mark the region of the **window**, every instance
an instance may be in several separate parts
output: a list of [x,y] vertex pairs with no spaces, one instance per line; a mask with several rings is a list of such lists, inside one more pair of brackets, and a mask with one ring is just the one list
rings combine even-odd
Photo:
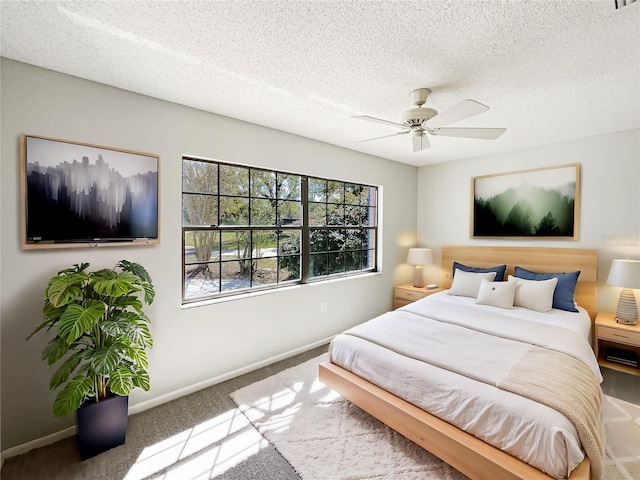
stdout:
[[314,278],[365,270],[373,270],[375,266],[376,215],[375,208],[375,187],[309,177],[308,182],[309,268],[309,277]]
[[359,274],[376,270],[377,206],[377,188],[353,183],[185,157],[183,161],[182,186],[183,302],[187,302],[277,287],[286,284],[306,283],[339,276]]

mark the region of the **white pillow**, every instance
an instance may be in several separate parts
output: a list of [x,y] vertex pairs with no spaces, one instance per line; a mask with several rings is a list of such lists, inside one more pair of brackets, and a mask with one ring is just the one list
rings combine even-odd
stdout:
[[513,278],[517,281],[517,284],[514,301],[514,305],[541,312],[547,312],[552,309],[553,301],[553,296],[558,278],[553,278],[546,280],[527,280],[509,275],[509,281]]
[[482,279],[477,298],[476,304],[489,305],[506,309],[513,309],[513,306],[516,288],[518,284],[516,279],[510,276],[507,282],[492,282],[485,279]]
[[497,272],[476,273],[474,272],[468,272],[458,269],[453,279],[452,287],[446,292],[450,295],[463,296],[468,297],[477,298],[481,281],[485,279],[492,282],[495,277]]

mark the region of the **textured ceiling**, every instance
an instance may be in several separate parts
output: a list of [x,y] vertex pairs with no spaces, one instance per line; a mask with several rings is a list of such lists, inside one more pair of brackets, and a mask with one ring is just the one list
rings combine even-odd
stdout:
[[[1,1],[1,55],[9,58],[140,93],[409,164],[419,165],[485,155],[640,127],[640,1],[616,10],[614,0],[512,1],[253,1],[115,2]],[[425,106],[442,111],[469,97],[491,107],[490,111],[453,125],[479,127],[506,127],[509,131],[494,141],[429,136],[433,148],[413,154],[409,135],[362,143],[354,141],[395,133],[393,127],[351,119],[351,115],[369,115],[399,122],[401,113],[412,106],[408,93],[423,86],[433,90]]]

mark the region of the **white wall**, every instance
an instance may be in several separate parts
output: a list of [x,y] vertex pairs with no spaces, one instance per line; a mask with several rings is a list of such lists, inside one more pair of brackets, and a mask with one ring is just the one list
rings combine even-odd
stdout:
[[[151,392],[135,391],[130,400],[130,405],[148,404],[180,390],[313,344],[392,307],[392,285],[410,279],[410,270],[403,264],[408,247],[415,244],[416,194],[416,168],[247,123],[166,102],[4,59],[1,68],[1,196],[1,338],[2,446],[5,450],[62,430],[74,424],[72,416],[55,420],[50,409],[55,394],[47,389],[52,371],[39,358],[46,341],[44,334],[26,343],[25,338],[41,320],[43,290],[48,279],[57,271],[78,262],[90,262],[93,267],[112,266],[122,258],[145,264],[156,284],[156,301],[149,310],[155,344],[150,353]],[[383,188],[383,272],[377,275],[293,288],[270,294],[189,309],[181,309],[181,156],[185,154],[376,185]],[[19,136],[21,132],[159,154],[161,158],[161,244],[157,246],[21,251],[20,238]],[[327,301],[327,313],[320,314],[319,302]]]
[[[488,244],[588,248],[598,249],[598,308],[604,311],[615,312],[620,289],[605,284],[611,262],[615,258],[640,258],[640,129],[613,133],[519,151],[422,167],[418,171],[418,211],[417,228],[419,245],[433,248],[438,264],[442,245],[479,245]],[[577,241],[470,239],[471,178],[476,176],[580,162],[581,179],[579,221],[579,237]],[[440,268],[434,267],[428,270],[429,280],[435,282],[439,280]]]
[[[619,290],[604,284],[612,258],[640,258],[640,130],[634,130],[498,155],[420,167],[416,181],[415,168],[269,129],[3,59],[1,65],[1,132],[0,182],[2,231],[0,235],[1,446],[5,450],[73,426],[73,418],[55,419],[50,408],[55,394],[47,389],[52,370],[39,360],[45,337],[23,340],[40,321],[43,291],[47,279],[61,268],[83,261],[91,262],[93,266],[111,266],[123,257],[144,264],[153,276],[158,294],[150,311],[155,347],[150,353],[151,392],[135,391],[131,398],[132,406],[150,404],[180,390],[311,345],[391,307],[393,285],[410,280],[412,270],[404,264],[407,248],[415,244],[416,217],[419,245],[433,247],[437,264],[442,244],[503,244],[595,248],[599,250],[599,308],[614,312]],[[252,298],[181,310],[180,174],[182,153],[295,172],[374,184],[383,186],[383,273],[375,276],[300,287]],[[157,246],[59,250],[21,251],[20,244],[19,136],[22,132],[160,154],[161,158],[161,244]],[[519,241],[473,240],[469,239],[470,179],[474,176],[576,162],[581,164],[580,233],[578,241]],[[427,281],[439,282],[439,266],[427,269]],[[319,302],[328,301],[328,313],[320,314]]]

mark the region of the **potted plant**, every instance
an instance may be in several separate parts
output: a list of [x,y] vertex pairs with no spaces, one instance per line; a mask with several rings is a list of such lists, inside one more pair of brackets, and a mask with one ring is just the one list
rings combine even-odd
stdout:
[[150,276],[141,265],[123,260],[112,269],[88,271],[89,263],[82,263],[61,271],[49,280],[46,288],[43,312],[44,320],[27,339],[43,329],[54,331],[55,337],[48,342],[42,353],[42,360],[51,365],[63,361],[51,378],[50,387],[53,391],[64,385],[53,402],[53,412],[56,417],[62,417],[76,410],[77,435],[83,460],[113,447],[124,443],[127,423],[128,395],[135,386],[149,391],[150,385],[146,349],[152,347],[152,338],[149,327],[150,320],[143,311],[143,306],[153,303],[155,292]]

